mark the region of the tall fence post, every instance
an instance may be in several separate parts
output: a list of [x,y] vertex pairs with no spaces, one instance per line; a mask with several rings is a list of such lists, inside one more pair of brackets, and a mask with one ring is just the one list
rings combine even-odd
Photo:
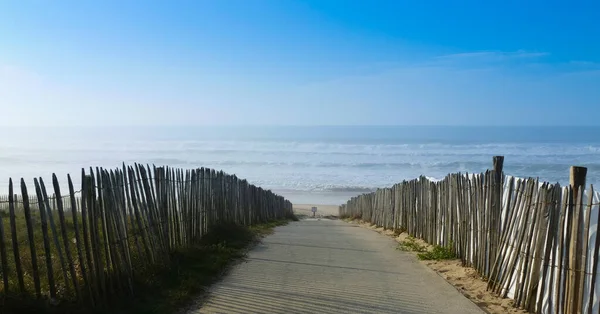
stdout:
[[568,300],[567,311],[573,313],[578,313],[580,304],[576,301],[579,300],[579,294],[584,292],[579,289],[581,280],[583,280],[581,269],[582,241],[588,239],[583,239],[581,229],[583,217],[583,196],[585,189],[585,184],[587,172],[587,167],[571,166],[570,171],[570,183],[572,191],[570,205],[570,212],[569,214],[572,218],[570,246],[569,249],[569,261],[570,265],[569,275],[567,278],[567,295],[565,300]]
[[[598,224],[591,214],[594,203],[592,185],[585,191],[587,169],[583,167],[570,167],[570,185],[563,188],[558,184],[545,183],[533,178],[503,178],[504,156],[494,156],[492,170],[476,175],[449,174],[441,181],[433,183],[423,177],[397,184],[391,189],[382,189],[352,198],[339,208],[341,216],[358,218],[362,215],[363,220],[381,227],[389,227],[391,218],[393,226],[405,227],[409,235],[422,239],[431,244],[447,245],[454,242],[457,246],[455,252],[465,265],[471,264],[479,274],[488,279],[488,290],[504,299],[513,291],[514,306],[532,312],[591,313],[596,301],[594,291],[599,276],[596,272],[600,248],[599,239],[592,248],[589,244],[592,222]],[[591,274],[585,273],[589,266],[593,269]],[[392,191],[393,195],[390,199],[387,191]]]
[[575,166],[571,166],[570,169],[570,184],[573,189],[574,194],[575,198],[578,194],[579,188],[581,187],[585,188],[587,169],[586,167]]
[[496,175],[496,181],[499,182],[502,174],[504,161],[504,156],[494,156],[493,159],[493,169]]
[[494,191],[495,195],[494,204],[494,212],[499,214],[501,210],[502,194],[502,177],[504,160],[504,156],[494,156],[493,159],[494,183],[494,187],[495,187]]
[[497,253],[498,255],[499,242],[502,205],[502,194],[503,190],[502,183],[502,177],[504,160],[504,156],[494,156],[493,159],[493,196],[492,200],[491,225],[492,230],[491,235],[491,240],[490,255],[488,259],[489,267],[487,275],[489,277],[491,271],[491,267],[496,261]]
[[205,168],[188,170],[137,164],[130,166],[123,165],[122,169],[110,170],[99,168],[81,171],[81,190],[76,193],[70,176],[68,176],[69,195],[63,200],[57,176],[52,174],[53,195],[49,197],[42,178],[34,178],[35,196],[29,194],[25,181],[21,180],[21,195],[14,194],[12,179],[9,179],[8,196],[0,196],[0,211],[9,210],[0,216],[0,310],[4,305],[7,294],[20,294],[24,299],[9,302],[26,302],[31,295],[42,301],[79,301],[84,306],[107,309],[127,289],[130,294],[134,293],[134,273],[142,277],[147,266],[163,267],[175,249],[192,247],[212,227],[226,223],[248,225],[266,222],[274,219],[289,218],[294,206],[283,197],[226,173]]

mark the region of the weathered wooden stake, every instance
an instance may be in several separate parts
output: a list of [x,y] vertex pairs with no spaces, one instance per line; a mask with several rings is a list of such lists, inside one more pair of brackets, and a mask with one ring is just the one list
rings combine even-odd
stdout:
[[10,220],[12,243],[15,265],[16,270],[20,294],[26,294],[25,288],[19,248],[19,242],[17,236],[16,214],[15,211],[15,203],[17,199],[13,193],[13,184],[12,179],[9,179],[9,206]]
[[9,291],[9,278],[8,269],[7,254],[7,250],[5,245],[4,232],[4,227],[3,216],[0,212],[0,263],[2,267],[2,272],[4,292],[7,295]]
[[504,160],[504,156],[494,156],[493,159],[493,188],[492,200],[491,223],[491,228],[490,237],[491,241],[490,246],[490,251],[489,262],[491,266],[496,261],[500,231],[500,226],[502,206],[502,194],[503,190],[502,183],[502,177]]
[[572,186],[573,190],[573,194],[575,197],[578,195],[579,187],[581,187],[585,188],[586,178],[587,172],[587,168],[578,166],[571,166],[570,169],[570,185]]
[[573,217],[571,229],[572,233],[571,237],[572,241],[569,254],[571,260],[568,284],[568,296],[569,304],[566,310],[576,313],[579,311],[579,294],[583,292],[579,288],[580,284],[579,281],[582,280],[580,272],[578,273],[581,262],[582,244],[582,236],[581,231],[583,215],[582,214],[583,208],[582,203],[587,171],[586,167],[572,166],[570,169],[570,184],[573,190],[572,199],[574,204],[570,206]]
[[493,159],[493,169],[495,173],[497,178],[501,178],[502,172],[503,170],[504,156],[494,156]]

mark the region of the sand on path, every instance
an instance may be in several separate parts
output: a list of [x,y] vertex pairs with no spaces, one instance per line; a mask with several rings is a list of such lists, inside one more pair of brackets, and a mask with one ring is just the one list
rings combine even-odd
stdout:
[[278,228],[251,251],[245,261],[235,266],[223,280],[213,286],[203,304],[187,313],[467,313],[483,313],[480,309],[429,268],[418,261],[413,254],[396,250],[397,243],[393,239],[360,227],[337,220],[308,218]]

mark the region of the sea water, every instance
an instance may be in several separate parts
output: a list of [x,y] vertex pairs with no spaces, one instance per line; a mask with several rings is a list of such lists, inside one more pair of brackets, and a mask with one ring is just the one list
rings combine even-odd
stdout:
[[522,177],[539,177],[541,181],[568,183],[569,165],[588,166],[588,183],[596,183],[600,177],[600,127],[413,127],[365,126],[299,126],[293,127],[273,126],[268,127],[107,127],[1,128],[3,136],[0,140],[0,194],[7,194],[9,176],[15,181],[24,178],[29,185],[34,177],[42,177],[48,186],[53,172],[57,174],[62,186],[66,185],[66,175],[70,174],[78,186],[82,168],[96,167],[115,168],[136,162],[185,168],[207,167],[233,174],[284,196],[296,203],[341,204],[352,196],[423,175],[435,179],[442,179],[447,173],[462,172],[476,173],[491,168],[493,155],[505,155],[504,170],[506,174]]

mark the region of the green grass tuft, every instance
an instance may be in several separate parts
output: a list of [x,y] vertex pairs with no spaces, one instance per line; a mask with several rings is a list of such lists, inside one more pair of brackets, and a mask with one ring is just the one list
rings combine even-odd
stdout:
[[428,252],[418,253],[417,255],[420,260],[448,260],[457,258],[451,245],[446,247],[438,245],[435,245],[432,250]]
[[300,219],[299,217],[294,214],[290,214],[287,218],[291,221],[299,221]]
[[426,247],[417,243],[415,238],[411,236],[408,236],[404,241],[400,242],[397,248],[398,250],[410,252],[425,252],[427,251]]
[[397,249],[402,251],[413,252],[418,252],[417,257],[421,260],[446,260],[453,259],[457,258],[454,252],[452,243],[446,247],[438,245],[435,245],[431,251],[428,251],[426,246],[417,243],[414,237],[409,236],[403,241],[398,245]]

